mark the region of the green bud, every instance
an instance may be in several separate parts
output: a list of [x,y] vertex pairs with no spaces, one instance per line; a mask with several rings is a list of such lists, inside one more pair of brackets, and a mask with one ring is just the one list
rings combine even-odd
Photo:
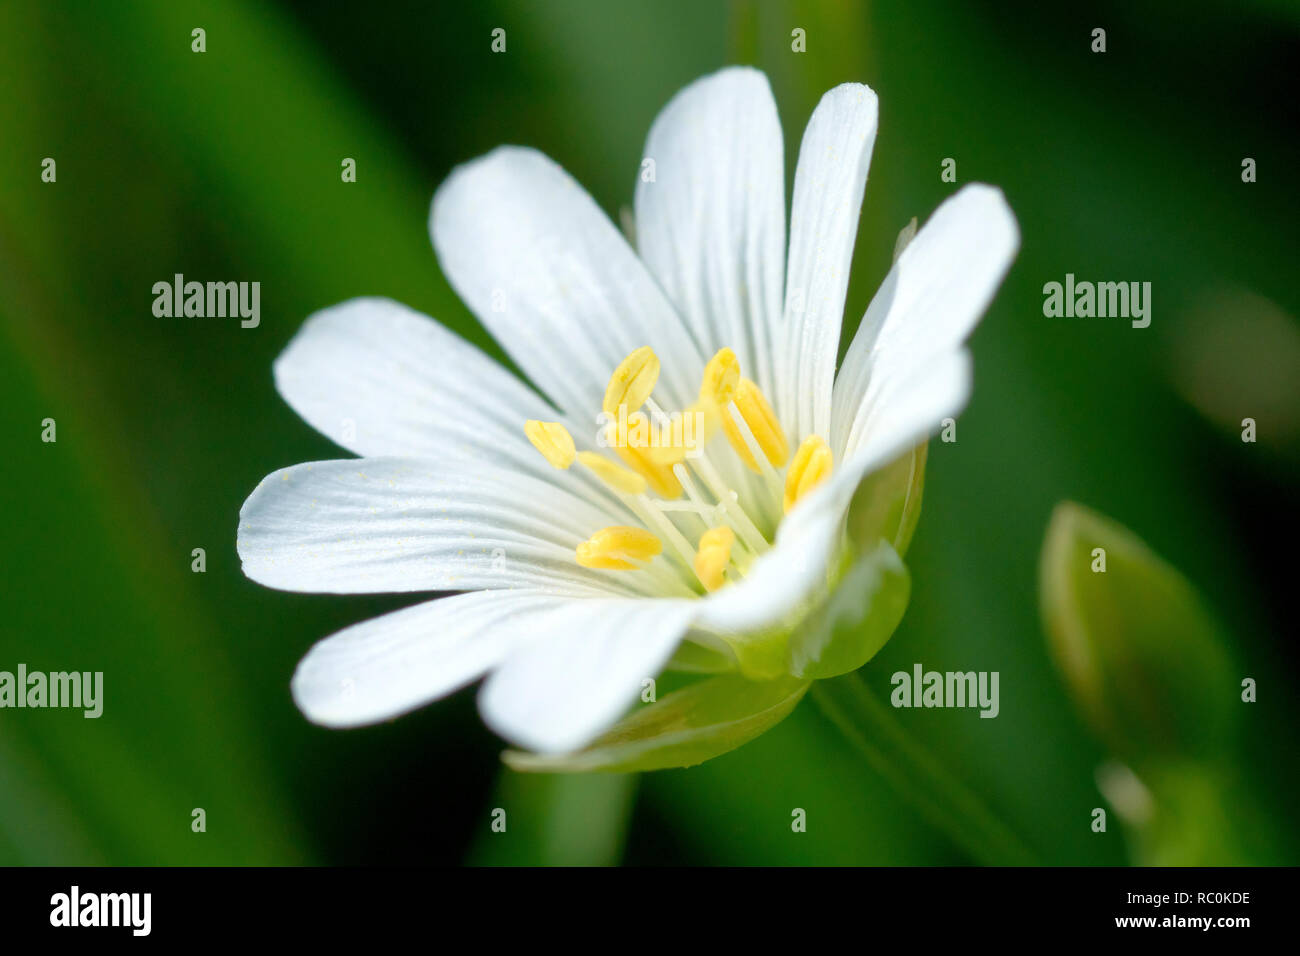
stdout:
[[1230,735],[1238,701],[1233,666],[1208,611],[1186,580],[1122,525],[1069,501],[1056,508],[1048,528],[1040,565],[1040,595],[1049,648],[1076,704],[1090,726],[1115,754],[1141,769],[1169,760],[1221,758]]

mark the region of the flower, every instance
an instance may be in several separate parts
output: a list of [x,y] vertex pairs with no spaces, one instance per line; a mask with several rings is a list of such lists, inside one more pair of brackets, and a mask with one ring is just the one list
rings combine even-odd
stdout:
[[309,719],[328,726],[355,726],[392,718],[487,676],[478,699],[486,724],[517,745],[543,754],[572,753],[611,726],[666,665],[773,680],[789,669],[783,641],[832,589],[844,567],[846,513],[858,483],[923,442],[967,401],[971,371],[963,341],[986,308],[1018,248],[1018,226],[998,189],[970,184],[945,201],[902,252],[868,309],[837,376],[836,363],[850,261],[877,123],[877,97],[863,84],[844,84],[824,94],[804,133],[795,177],[787,255],[782,137],[770,86],[758,70],[729,67],[678,92],[652,125],[635,199],[636,250],[561,167],[531,148],[502,147],[455,170],[435,194],[429,219],[433,245],[448,280],[521,371],[546,398],[444,327],[390,300],[354,299],[311,316],[274,365],[277,390],[308,423],[362,458],[294,465],[265,478],[241,508],[238,547],[247,576],[272,588],[335,593],[460,591],[349,627],[312,647],[292,679],[294,700]]

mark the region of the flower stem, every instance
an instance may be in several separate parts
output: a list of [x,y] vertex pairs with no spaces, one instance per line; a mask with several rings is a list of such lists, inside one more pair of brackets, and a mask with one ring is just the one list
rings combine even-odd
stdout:
[[941,763],[904,730],[892,713],[871,693],[855,672],[840,677],[814,682],[810,693],[826,715],[864,756],[868,764],[906,797],[931,823],[940,828],[978,862],[991,865],[1034,865],[1036,856],[993,814],[976,794],[943,767]]

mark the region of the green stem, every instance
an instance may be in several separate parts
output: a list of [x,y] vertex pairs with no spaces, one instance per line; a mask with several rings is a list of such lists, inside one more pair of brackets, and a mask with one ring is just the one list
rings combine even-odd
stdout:
[[1034,865],[1034,855],[1007,826],[996,817],[973,791],[950,773],[917,741],[909,735],[890,711],[867,688],[855,672],[837,678],[815,681],[810,692],[829,719],[840,729],[871,766],[913,804],[929,821],[946,833],[978,862],[993,865]]

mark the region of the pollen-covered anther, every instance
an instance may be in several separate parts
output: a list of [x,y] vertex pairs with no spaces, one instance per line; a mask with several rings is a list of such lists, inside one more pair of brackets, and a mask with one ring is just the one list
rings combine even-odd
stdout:
[[796,503],[830,476],[833,463],[831,450],[821,436],[813,434],[807,437],[801,444],[794,457],[786,477],[784,493],[784,510],[787,514]]
[[[755,382],[746,378],[741,378],[732,397],[732,401],[759,450],[772,468],[784,466],[789,454],[788,442],[771,406]],[[725,431],[732,447],[750,469],[757,472],[763,471],[751,451],[745,436],[728,410],[724,409],[722,420]]]
[[650,346],[643,346],[630,353],[615,370],[606,388],[602,406],[606,415],[617,418],[621,408],[624,414],[629,415],[638,410],[650,396],[657,382],[660,371],[660,361]]
[[644,494],[647,487],[647,481],[642,475],[621,466],[594,452],[585,451],[576,453],[578,461],[590,470],[604,483],[617,491],[634,496]]
[[725,408],[732,399],[740,381],[740,363],[731,348],[721,348],[707,363],[702,379],[699,394],[700,400],[710,402],[720,408]]
[[710,399],[702,398],[687,408],[672,421],[667,431],[670,440],[665,444],[649,447],[648,456],[652,463],[670,468],[688,458],[697,456],[709,442],[720,426],[720,414],[718,406]]
[[576,559],[578,564],[588,568],[608,570],[632,570],[661,553],[662,545],[658,537],[643,529],[629,526],[609,526],[597,532],[576,548]]
[[560,423],[529,420],[524,425],[525,434],[529,441],[546,459],[551,465],[559,469],[568,469],[575,458],[575,447],[573,439],[565,427]]
[[672,462],[657,462],[651,454],[652,448],[636,446],[620,440],[616,423],[611,422],[606,431],[607,442],[628,467],[643,477],[655,494],[664,499],[675,499],[681,496],[682,490],[681,484],[672,472]]
[[701,536],[694,562],[694,570],[702,583],[709,592],[718,590],[725,582],[725,571],[729,561],[735,538],[734,533],[730,527],[724,525],[709,529]]

